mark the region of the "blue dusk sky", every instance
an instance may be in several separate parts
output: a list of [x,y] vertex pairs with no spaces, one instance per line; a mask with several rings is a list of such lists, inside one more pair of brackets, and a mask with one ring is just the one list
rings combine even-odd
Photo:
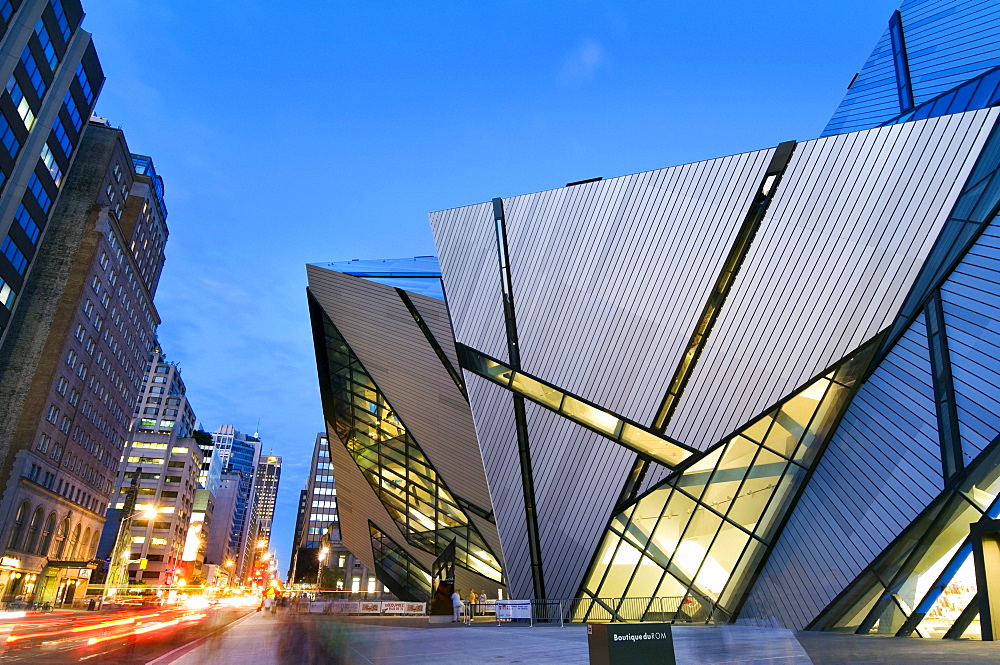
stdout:
[[160,0],[85,0],[84,28],[91,32],[107,77],[96,112],[125,131],[131,151],[151,155],[165,182],[170,231],[166,265],[156,300],[163,323],[158,332],[166,354],[181,365],[193,408],[207,431],[229,422],[245,433],[260,429],[265,450],[285,458],[272,541],[285,574],[300,489],[304,488],[313,439],[323,425],[305,296],[305,263],[434,254],[427,212],[561,186],[570,181],[627,174],[817,137],[881,34],[898,0],[638,2],[407,2]]

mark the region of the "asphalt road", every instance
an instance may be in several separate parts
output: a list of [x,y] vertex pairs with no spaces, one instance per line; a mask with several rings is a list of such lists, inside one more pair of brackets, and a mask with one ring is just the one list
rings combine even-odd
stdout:
[[190,642],[211,634],[245,614],[248,610],[228,607],[217,609],[191,609],[173,607],[169,608],[152,608],[107,612],[55,612],[0,619],[0,647],[3,651],[0,661],[5,664],[58,665],[81,662],[91,665],[141,665]]

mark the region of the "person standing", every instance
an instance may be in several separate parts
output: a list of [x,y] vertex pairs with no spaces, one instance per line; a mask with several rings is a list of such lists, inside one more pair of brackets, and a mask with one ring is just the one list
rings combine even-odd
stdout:
[[451,599],[453,611],[453,618],[452,622],[459,622],[461,618],[462,600],[460,595],[456,589],[451,595]]

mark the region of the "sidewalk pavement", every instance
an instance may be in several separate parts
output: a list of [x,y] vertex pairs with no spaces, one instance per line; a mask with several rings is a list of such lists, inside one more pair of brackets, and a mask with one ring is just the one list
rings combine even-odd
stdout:
[[[150,665],[359,665],[409,665],[415,663],[489,663],[504,664],[585,665],[589,662],[586,625],[539,627],[488,624],[468,625],[444,624],[443,628],[398,621],[387,617],[363,622],[337,619],[329,616],[251,613],[220,634],[154,661]],[[930,665],[996,663],[1000,658],[1000,645],[980,642],[864,637],[824,633],[798,633],[783,629],[729,625],[720,627],[674,626],[673,632],[677,665],[757,664],[762,665],[821,665],[852,662],[885,665]]]

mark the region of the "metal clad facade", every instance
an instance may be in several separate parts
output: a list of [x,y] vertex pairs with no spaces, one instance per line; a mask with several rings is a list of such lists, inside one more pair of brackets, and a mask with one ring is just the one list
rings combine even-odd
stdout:
[[[959,0],[909,0],[900,7],[902,29],[905,40],[914,104],[918,105],[942,94],[1000,64],[1000,9],[995,2]],[[824,136],[860,130],[876,126],[901,114],[889,33],[887,29],[823,132]]]
[[444,288],[454,328],[455,340],[477,349],[503,361],[508,361],[507,344],[503,314],[500,271],[494,222],[491,204],[486,203],[432,213],[430,219],[443,277]]
[[997,117],[996,109],[958,114],[811,141],[798,146],[685,392],[667,434],[699,449],[707,447],[822,370],[865,343],[893,320],[920,267],[950,211]]
[[[469,406],[441,363],[394,288],[314,266],[308,266],[310,290],[349,345],[449,488],[456,495],[489,511],[490,501]],[[492,548],[500,545],[492,527],[482,533]],[[426,310],[431,303],[423,303]]]
[[651,423],[757,189],[774,149],[769,149],[512,198],[505,200],[507,234],[523,370],[638,422]]
[[995,438],[1000,430],[1000,356],[1000,226],[995,219],[941,289],[963,451],[966,464]]
[[532,598],[532,584],[516,433],[511,392],[470,372],[463,372],[473,411],[477,436],[481,445],[482,456],[493,504],[503,555],[504,569],[511,598]]
[[546,593],[549,598],[570,598],[575,597],[605,528],[610,514],[631,469],[635,454],[602,436],[586,429],[545,408],[528,402],[526,408],[532,455],[532,463]]
[[940,491],[943,485],[935,403],[924,316],[918,318],[856,396],[836,432],[740,614],[740,622],[803,628],[895,538]]

